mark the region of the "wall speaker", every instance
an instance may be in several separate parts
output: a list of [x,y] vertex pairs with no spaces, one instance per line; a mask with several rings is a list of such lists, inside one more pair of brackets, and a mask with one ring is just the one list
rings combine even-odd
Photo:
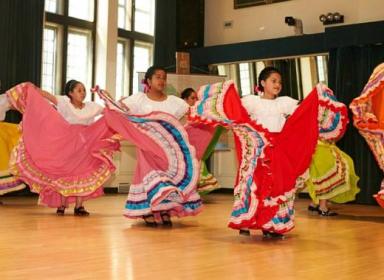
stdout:
[[177,22],[176,31],[176,47],[178,51],[182,51],[190,49],[204,46],[204,0],[178,0],[176,10],[176,24]]

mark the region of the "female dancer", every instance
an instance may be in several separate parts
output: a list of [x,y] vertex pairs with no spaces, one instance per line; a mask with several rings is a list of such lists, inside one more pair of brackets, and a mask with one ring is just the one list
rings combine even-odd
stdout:
[[[224,128],[220,126],[216,128],[211,141],[210,142],[201,159],[200,174],[199,181],[197,187],[199,194],[203,195],[211,192],[215,190],[220,188],[219,183],[215,177],[209,171],[206,162],[212,154],[219,140],[222,133],[224,132]],[[194,106],[197,100],[197,94],[195,90],[191,88],[185,88],[181,93],[181,98],[184,99],[189,106]]]
[[[147,71],[144,78],[145,92],[135,94],[121,101],[121,105],[127,110],[129,114],[145,118],[147,123],[149,119],[154,119],[158,117],[168,118],[169,125],[157,128],[161,131],[165,128],[175,134],[172,136],[176,142],[184,147],[180,151],[176,150],[172,150],[173,155],[168,155],[162,154],[160,150],[157,155],[150,156],[143,147],[138,146],[137,158],[138,162],[135,177],[130,189],[126,205],[126,211],[125,215],[130,218],[143,218],[148,226],[157,226],[158,221],[167,226],[172,226],[171,216],[176,216],[180,217],[184,216],[197,214],[201,209],[201,201],[196,191],[196,185],[197,175],[192,172],[195,168],[197,161],[194,155],[189,155],[189,143],[184,143],[185,132],[183,126],[174,119],[180,120],[187,113],[189,106],[181,99],[175,96],[167,95],[164,91],[166,84],[167,73],[162,67],[152,66]],[[174,183],[164,182],[153,184],[148,175],[144,175],[143,170],[150,165],[154,159],[164,162],[166,166],[176,165],[180,164],[179,168],[183,169],[187,167],[191,168],[187,173],[193,174],[193,178],[192,183],[188,182],[192,179],[185,180],[175,184]],[[160,168],[156,171],[153,171],[152,177],[157,176],[161,178],[163,173],[169,175],[169,168],[166,172]],[[184,160],[177,158],[182,156]],[[176,178],[172,174],[171,178]],[[184,161],[189,158],[190,160]]]
[[[54,96],[39,89],[30,83],[19,84],[7,92],[8,96],[14,107],[23,113],[22,132],[22,138],[15,150],[15,157],[11,163],[12,171],[15,175],[28,184],[33,192],[39,193],[39,202],[44,205],[57,208],[56,215],[63,215],[69,203],[75,203],[74,216],[89,216],[82,203],[88,199],[97,197],[103,194],[102,185],[110,176],[114,168],[111,159],[111,154],[119,148],[119,143],[114,139],[112,131],[108,129],[103,119],[95,121],[104,108],[92,102],[84,102],[86,93],[84,85],[80,82],[72,80],[66,84],[64,92],[66,96]],[[57,110],[43,98],[43,96],[56,106]]]
[[[229,227],[239,230],[241,234],[250,235],[250,229],[261,229],[265,237],[276,237],[281,238],[282,234],[292,229],[294,216],[293,205],[296,179],[308,168],[318,137],[318,125],[317,121],[319,104],[317,92],[313,91],[296,109],[297,102],[288,98],[270,99],[263,98],[260,102],[269,104],[259,110],[253,109],[259,104],[253,104],[252,100],[241,100],[232,81],[204,86],[198,92],[198,104],[191,109],[190,121],[203,122],[214,125],[218,124],[233,130],[239,163],[238,171],[234,188],[234,204],[230,220]],[[274,69],[268,68],[260,74],[259,85],[267,98],[276,98],[281,89],[281,75]],[[255,117],[260,113],[262,117],[255,120],[248,116]],[[263,126],[264,123],[269,126],[273,133]],[[286,122],[286,116],[291,114]],[[242,102],[249,111],[243,107]]]
[[[309,170],[309,176],[305,182],[307,188],[312,201],[308,208],[309,212],[318,213],[321,217],[336,216],[337,212],[331,211],[328,207],[328,201],[339,203],[343,203],[354,200],[357,193],[360,191],[357,185],[359,178],[355,173],[353,160],[336,146],[335,142],[343,136],[346,130],[348,122],[348,113],[346,105],[337,101],[332,91],[324,85],[320,84],[317,87],[319,92],[324,96],[329,98],[328,102],[331,106],[327,106],[327,110],[323,110],[319,115],[319,122],[321,127],[315,153],[312,158],[311,164]],[[333,121],[328,123],[327,119]]]

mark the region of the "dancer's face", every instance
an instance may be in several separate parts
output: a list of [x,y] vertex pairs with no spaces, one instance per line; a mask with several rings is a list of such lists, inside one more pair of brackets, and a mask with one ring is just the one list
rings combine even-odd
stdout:
[[269,97],[277,97],[281,91],[282,89],[282,82],[281,75],[277,73],[273,73],[269,75],[269,77],[265,80],[261,81],[261,83],[264,88],[264,95],[268,96]]
[[163,92],[166,86],[166,82],[167,76],[166,72],[162,70],[156,70],[154,74],[152,75],[151,79],[148,79],[148,82],[151,89],[155,91]]
[[84,85],[81,83],[77,83],[73,90],[68,94],[71,96],[71,100],[74,102],[82,103],[84,100],[86,96],[86,91]]
[[196,92],[192,92],[189,96],[189,97],[184,100],[188,103],[189,106],[194,106],[197,100],[197,94]]

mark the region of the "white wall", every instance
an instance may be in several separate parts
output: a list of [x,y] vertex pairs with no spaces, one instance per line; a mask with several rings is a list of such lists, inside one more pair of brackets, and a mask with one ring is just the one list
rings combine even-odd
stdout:
[[[331,12],[338,12],[344,15],[345,24],[351,24],[384,20],[384,0],[296,0],[268,5],[250,7],[239,9],[234,9],[234,0],[205,0],[205,46],[217,45],[242,42],[285,37],[294,35],[293,27],[288,26],[284,22],[284,16],[292,16],[303,21],[303,29],[305,34],[319,33],[324,32],[324,26],[319,20],[319,15]],[[224,21],[233,21],[233,27],[226,29],[223,27]]]

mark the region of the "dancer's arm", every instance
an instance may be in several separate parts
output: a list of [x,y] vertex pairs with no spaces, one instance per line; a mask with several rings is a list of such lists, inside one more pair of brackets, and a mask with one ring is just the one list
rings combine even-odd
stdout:
[[41,90],[41,95],[55,105],[57,105],[58,104],[57,99],[55,96],[48,92],[43,90]]

